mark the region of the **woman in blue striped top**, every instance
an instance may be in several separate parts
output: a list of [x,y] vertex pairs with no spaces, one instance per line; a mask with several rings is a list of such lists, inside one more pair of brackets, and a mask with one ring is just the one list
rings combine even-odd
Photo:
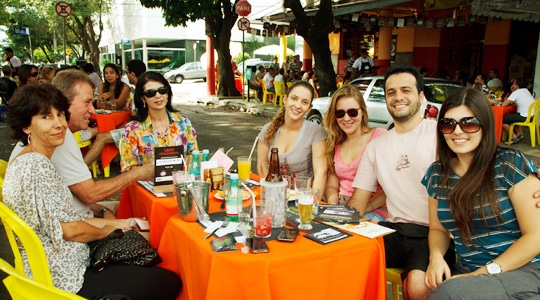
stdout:
[[[481,92],[473,89],[463,89],[446,99],[441,109],[437,135],[439,160],[433,163],[427,171],[422,181],[429,193],[429,237],[430,261],[424,282],[433,290],[429,297],[435,299],[521,299],[539,297],[540,289],[540,229],[538,225],[540,210],[535,208],[532,194],[540,188],[536,167],[533,161],[517,150],[498,148],[495,139],[495,124],[491,108]],[[455,270],[450,270],[443,257],[453,236],[458,260]]]

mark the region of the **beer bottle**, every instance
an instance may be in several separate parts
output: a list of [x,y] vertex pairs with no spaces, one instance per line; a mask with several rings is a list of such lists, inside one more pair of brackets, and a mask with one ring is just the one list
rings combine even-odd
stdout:
[[271,148],[271,153],[268,173],[265,179],[266,182],[279,182],[283,181],[283,179],[280,173],[280,169],[278,152],[278,148]]

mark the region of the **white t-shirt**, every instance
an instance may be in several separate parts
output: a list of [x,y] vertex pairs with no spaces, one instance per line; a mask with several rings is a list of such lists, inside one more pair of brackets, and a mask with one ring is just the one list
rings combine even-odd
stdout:
[[389,215],[388,221],[392,222],[413,223],[428,226],[429,222],[428,213],[428,194],[421,181],[428,168],[436,159],[436,120],[424,120],[414,130],[401,134],[392,129],[367,144],[355,178],[352,184],[353,188],[360,188],[367,191],[376,192],[378,182],[385,192],[387,198],[386,202]]
[[496,88],[503,87],[503,82],[498,78],[492,78],[492,79],[488,81],[487,86],[490,88]]
[[[81,152],[73,133],[68,129],[66,132],[64,143],[56,148],[52,156],[51,161],[62,178],[65,185],[70,186],[87,180],[92,178],[90,171],[85,163]],[[73,206],[75,210],[81,217],[86,218],[93,217],[93,213],[90,209],[90,206],[84,203],[73,194]],[[9,159],[10,161],[20,153],[23,148],[22,143],[18,142],[15,146]]]
[[263,79],[265,82],[267,90],[268,88],[272,88],[275,86],[273,85],[274,77],[269,73],[271,72],[266,72],[265,77],[264,75]]
[[528,89],[524,88],[521,88],[512,92],[508,99],[513,102],[517,105],[517,112],[523,117],[527,117],[528,115],[528,109],[531,103],[535,101]]
[[10,60],[10,65],[11,63],[12,68],[17,68],[21,66],[21,62],[19,58],[15,56],[13,56]]
[[284,82],[284,80],[283,75],[279,74],[275,76],[274,79],[275,82]]

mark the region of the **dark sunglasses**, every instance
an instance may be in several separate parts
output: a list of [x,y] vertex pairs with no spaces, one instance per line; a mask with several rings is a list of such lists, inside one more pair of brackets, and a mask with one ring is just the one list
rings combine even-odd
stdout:
[[336,110],[335,113],[335,117],[339,119],[340,119],[346,116],[344,115],[347,114],[351,117],[353,118],[358,116],[359,112],[358,111],[362,108],[357,108],[359,109],[348,109],[347,111],[343,110]]
[[468,133],[476,133],[481,129],[482,125],[479,120],[475,117],[465,117],[458,121],[452,118],[443,118],[439,120],[438,127],[441,133],[445,134],[449,134],[454,132],[456,127],[458,124],[463,132]]
[[33,72],[29,74],[33,77],[37,77],[39,73],[37,72]]
[[150,98],[155,96],[158,91],[161,95],[163,95],[167,94],[169,90],[167,86],[163,86],[157,89],[150,89],[143,91],[143,95]]

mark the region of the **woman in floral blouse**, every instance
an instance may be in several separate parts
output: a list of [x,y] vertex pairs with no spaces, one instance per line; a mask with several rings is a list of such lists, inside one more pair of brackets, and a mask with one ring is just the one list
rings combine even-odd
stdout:
[[125,133],[119,144],[119,148],[121,159],[121,171],[124,172],[136,166],[153,163],[154,156],[153,147],[176,146],[184,145],[184,153],[188,153],[193,150],[198,150],[196,138],[196,132],[187,116],[181,114],[174,109],[171,104],[172,94],[171,88],[167,80],[160,73],[150,71],[142,74],[139,78],[135,89],[134,102],[137,112],[132,121],[128,122],[125,127]]

